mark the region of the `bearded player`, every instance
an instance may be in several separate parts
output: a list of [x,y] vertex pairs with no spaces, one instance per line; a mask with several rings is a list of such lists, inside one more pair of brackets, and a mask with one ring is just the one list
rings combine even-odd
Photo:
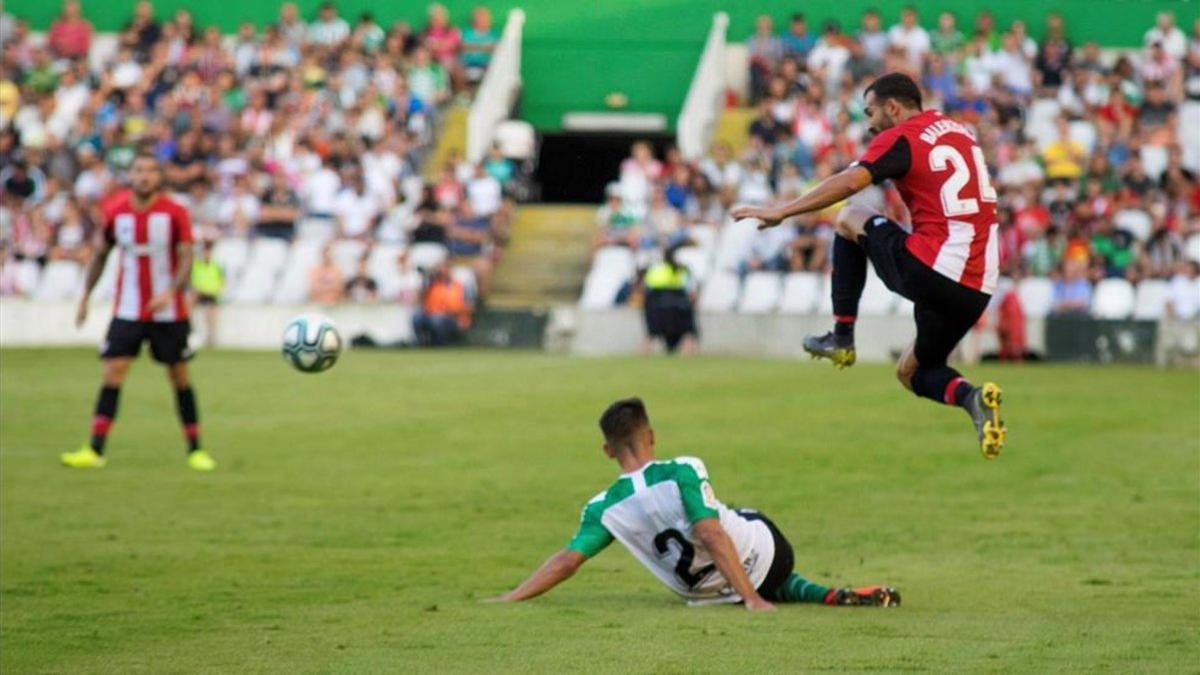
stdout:
[[62,464],[75,468],[102,468],[105,464],[105,441],[116,416],[119,395],[133,359],[137,357],[144,342],[149,342],[152,358],[164,365],[176,396],[177,408],[187,445],[187,465],[197,471],[212,471],[217,463],[200,447],[197,407],[187,368],[189,324],[184,294],[191,270],[193,238],[188,210],[161,192],[162,170],[158,160],[151,154],[139,154],[133,161],[129,174],[131,190],[106,205],[104,226],[86,271],[85,289],[78,306],[75,325],[81,326],[87,317],[90,295],[104,268],[107,257],[113,248],[120,248],[114,314],[100,352],[103,365],[102,384],[95,406],[90,442],[74,452],[61,454]]
[[833,253],[832,298],[835,323],[831,333],[804,338],[803,347],[812,355],[831,359],[840,369],[855,362],[854,329],[860,297],[865,285],[868,259],[887,288],[913,301],[917,335],[898,362],[897,376],[902,385],[915,394],[943,404],[962,407],[972,418],[984,458],[996,458],[1004,445],[1006,430],[1000,416],[1001,389],[992,381],[976,388],[946,363],[951,352],[986,309],[998,277],[997,195],[990,183],[984,156],[971,130],[933,110],[922,110],[921,90],[909,76],[895,72],[876,79],[865,91],[865,112],[876,135],[859,160],[789,203],[772,207],[737,207],[730,212],[735,219],[754,218],[762,221],[760,228],[772,227],[787,217],[823,209],[888,179],[894,183],[912,217],[912,233],[854,199],[838,215]]
[[773,610],[773,602],[804,602],[829,605],[899,606],[901,598],[895,589],[884,586],[832,589],[809,581],[793,571],[794,552],[788,541],[770,519],[750,509],[731,510],[716,498],[703,462],[691,456],[662,461],[655,458],[655,436],[642,401],[636,397],[613,402],[600,417],[604,454],[616,461],[622,473],[611,487],[595,496],[583,509],[579,530],[565,548],[555,554],[518,587],[495,601],[522,601],[543,594],[570,577],[585,563],[616,540],[670,589],[694,605],[742,602],[751,611]]

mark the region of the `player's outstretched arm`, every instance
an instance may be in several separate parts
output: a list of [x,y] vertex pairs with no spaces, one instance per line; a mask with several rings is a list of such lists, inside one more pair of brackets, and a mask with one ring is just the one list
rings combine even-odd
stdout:
[[872,184],[871,172],[861,166],[855,165],[825,179],[806,193],[787,203],[771,207],[738,206],[731,210],[730,215],[736,220],[751,218],[762,220],[759,230],[775,226],[785,218],[826,208],[845,199]]
[[102,274],[108,257],[113,247],[113,243],[102,233],[97,233],[95,248],[86,268],[85,275],[84,290],[79,302],[76,315],[76,326],[80,327],[86,320],[90,295]]
[[570,577],[589,559],[581,553],[568,549],[563,549],[553,555],[527,579],[516,588],[509,592],[494,599],[494,601],[520,601],[529,599],[545,593]]
[[774,606],[759,595],[742,566],[732,541],[718,519],[714,517],[697,520],[693,525],[693,530],[700,542],[705,546],[718,570],[742,598],[747,609],[753,611],[766,611],[773,610]]

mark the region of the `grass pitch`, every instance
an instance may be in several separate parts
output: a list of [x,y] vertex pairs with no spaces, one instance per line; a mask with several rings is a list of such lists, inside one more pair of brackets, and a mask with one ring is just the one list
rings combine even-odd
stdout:
[[[105,470],[84,472],[59,468],[56,456],[85,439],[99,368],[92,352],[80,350],[0,351],[0,669],[7,673],[252,672],[794,672],[804,670],[1197,671],[1200,650],[1200,374],[1147,369],[1024,366],[967,368],[969,377],[997,379],[1005,386],[1010,445],[995,463],[980,459],[965,415],[903,394],[886,366],[858,366],[844,373],[799,362],[723,359],[589,360],[515,353],[350,353],[328,374],[293,373],[273,354],[207,352],[193,364],[206,446],[222,464],[211,476],[189,472],[164,375],[147,360],[140,361],[123,393]],[[519,606],[480,603],[512,586],[572,535],[583,502],[612,481],[616,468],[600,454],[595,419],[609,400],[634,393],[646,398],[664,457],[690,453],[706,459],[719,498],[768,512],[795,544],[798,571],[827,584],[886,582],[902,588],[905,605],[896,611],[792,605],[772,615],[752,615],[736,607],[687,608],[615,543],[551,595]]]

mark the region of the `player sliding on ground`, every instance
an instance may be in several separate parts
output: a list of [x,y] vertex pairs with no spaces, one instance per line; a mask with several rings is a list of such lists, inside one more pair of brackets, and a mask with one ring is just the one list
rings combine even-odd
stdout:
[[76,451],[60,455],[61,463],[71,468],[102,468],[106,462],[104,451],[106,439],[116,414],[119,394],[133,360],[138,356],[143,342],[149,341],[152,358],[166,366],[167,375],[176,396],[177,409],[188,449],[187,464],[196,471],[211,471],[217,465],[211,456],[199,447],[199,429],[197,407],[187,368],[189,326],[184,292],[190,276],[193,240],[188,210],[162,193],[162,167],[154,154],[137,154],[129,170],[131,190],[118,198],[106,208],[104,225],[86,272],[85,289],[78,306],[76,324],[81,327],[88,313],[90,295],[101,274],[112,248],[120,248],[114,315],[101,349],[103,376],[92,422],[90,442]]
[[900,594],[886,586],[832,589],[814,583],[793,572],[793,548],[771,521],[753,510],[730,510],[715,497],[704,464],[697,458],[682,457],[667,461],[655,460],[655,436],[641,399],[633,398],[615,401],[600,418],[605,454],[617,462],[622,472],[613,486],[593,498],[584,508],[579,530],[564,550],[557,552],[516,589],[495,600],[521,601],[543,594],[574,574],[588,560],[617,539],[663,583],[692,604],[743,603],[748,610],[773,610],[773,602],[804,602],[837,605],[899,606]]
[[775,207],[736,207],[730,213],[735,219],[754,218],[762,221],[760,228],[773,227],[785,218],[824,209],[888,179],[893,181],[912,217],[912,234],[877,212],[852,202],[838,214],[833,252],[832,299],[835,323],[831,333],[804,338],[803,346],[810,354],[831,359],[840,369],[855,363],[854,330],[859,301],[865,285],[868,258],[886,287],[915,303],[916,338],[899,359],[897,374],[901,384],[919,396],[965,409],[974,423],[982,454],[991,460],[1000,454],[1007,433],[1000,417],[1001,388],[992,381],[976,388],[946,363],[951,352],[986,309],[998,277],[997,195],[990,183],[984,155],[971,130],[933,110],[922,110],[921,91],[912,79],[898,72],[879,77],[866,89],[864,107],[875,136],[860,159],[791,202]]

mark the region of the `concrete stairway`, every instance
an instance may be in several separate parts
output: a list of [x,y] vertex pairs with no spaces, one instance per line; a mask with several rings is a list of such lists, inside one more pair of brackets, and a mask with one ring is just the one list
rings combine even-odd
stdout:
[[573,304],[577,302],[588,269],[597,205],[560,205],[520,204],[518,208],[509,243],[493,278],[488,305],[500,308],[542,308],[561,303]]
[[730,144],[735,156],[739,156],[748,145],[749,129],[750,125],[757,116],[757,111],[754,107],[724,108],[717,121],[713,136],[713,143],[724,141]]
[[466,151],[468,106],[461,103],[457,103],[446,109],[435,144],[425,159],[422,174],[429,183],[436,183],[441,168],[449,158],[452,152],[456,151],[465,156]]

